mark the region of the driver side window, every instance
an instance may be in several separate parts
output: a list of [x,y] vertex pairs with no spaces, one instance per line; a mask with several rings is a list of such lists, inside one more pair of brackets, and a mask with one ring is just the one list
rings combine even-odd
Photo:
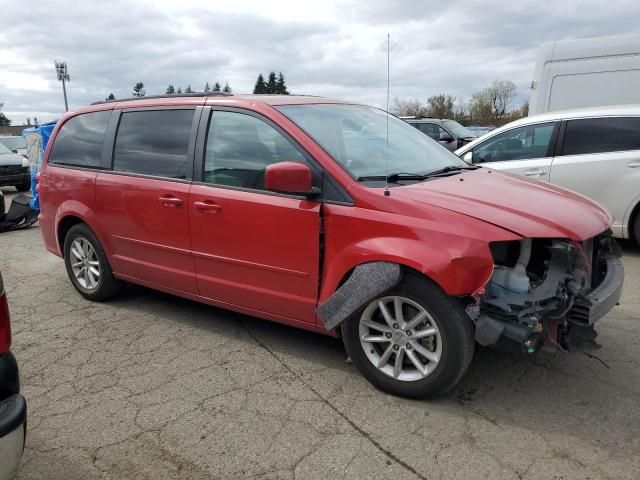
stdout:
[[498,135],[477,146],[472,150],[473,154],[473,163],[479,163],[514,160],[542,158],[549,157],[552,150],[551,145],[554,129],[558,126],[556,122],[542,124],[530,125],[513,129]]
[[274,163],[285,161],[291,161],[306,163],[304,156],[279,132],[263,121],[248,114],[224,111],[214,111],[210,122],[206,145],[203,180],[207,183],[260,190],[264,190],[264,176],[266,167]]
[[439,141],[443,133],[449,135],[443,128],[436,124],[430,123],[422,123],[418,125],[418,129],[427,135],[435,141]]

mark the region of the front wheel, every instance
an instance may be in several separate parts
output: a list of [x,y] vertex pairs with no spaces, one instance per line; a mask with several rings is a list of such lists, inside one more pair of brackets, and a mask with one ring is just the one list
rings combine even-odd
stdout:
[[457,383],[468,367],[472,359],[475,341],[472,324],[459,300],[450,297],[431,281],[425,278],[409,273],[399,287],[373,300],[357,314],[345,322],[343,333],[345,346],[354,364],[373,385],[387,392],[400,396],[418,398],[441,394]]

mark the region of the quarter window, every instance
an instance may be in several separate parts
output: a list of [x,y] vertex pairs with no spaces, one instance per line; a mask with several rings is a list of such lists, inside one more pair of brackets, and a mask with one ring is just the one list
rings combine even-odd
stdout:
[[204,181],[208,183],[261,190],[264,190],[264,175],[267,165],[283,161],[294,161],[305,163],[305,158],[282,134],[262,120],[250,115],[240,113],[223,111],[215,111],[212,115],[208,133],[204,166]]
[[194,113],[193,109],[183,110],[173,109],[171,110],[153,110],[130,112],[124,112],[121,117],[115,144],[113,164],[113,171],[125,172],[177,179],[186,179],[188,162],[187,154],[191,129]]
[[640,150],[640,118],[630,117],[621,117],[617,118],[599,118],[571,120],[567,121],[562,155],[571,155],[597,153],[633,150]]
[[55,139],[49,159],[50,163],[86,167],[100,167],[104,136],[112,110],[108,110],[78,115],[70,119],[62,126]]
[[529,159],[549,157],[551,154],[550,144],[556,123],[548,123],[544,124],[530,125],[513,129],[493,137],[484,142],[473,149],[473,162],[477,163],[501,161]]

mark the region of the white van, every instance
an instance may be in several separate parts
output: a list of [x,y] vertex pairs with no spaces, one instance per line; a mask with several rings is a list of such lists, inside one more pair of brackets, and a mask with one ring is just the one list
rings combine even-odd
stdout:
[[640,103],[640,34],[625,35],[555,42],[542,45],[539,51],[531,88],[529,116],[550,111],[609,105]]

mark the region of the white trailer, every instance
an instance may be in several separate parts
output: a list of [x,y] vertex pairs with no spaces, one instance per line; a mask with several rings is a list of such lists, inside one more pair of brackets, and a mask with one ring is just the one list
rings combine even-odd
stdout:
[[609,105],[640,103],[640,34],[624,35],[554,42],[542,45],[538,54],[531,90],[529,116],[550,111]]

